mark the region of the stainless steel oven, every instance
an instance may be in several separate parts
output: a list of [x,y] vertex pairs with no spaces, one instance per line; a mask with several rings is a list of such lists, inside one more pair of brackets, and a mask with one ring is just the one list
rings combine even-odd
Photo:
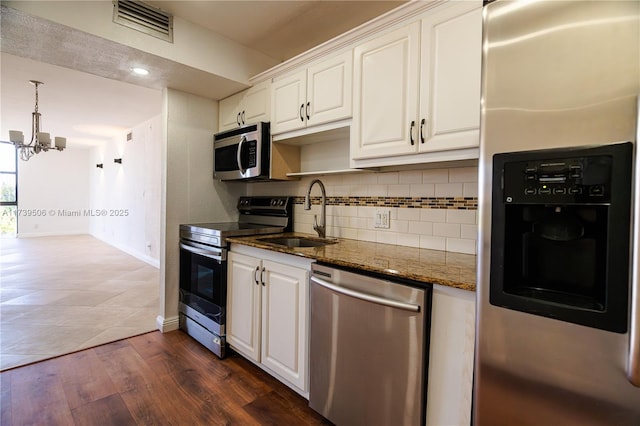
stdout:
[[179,304],[180,320],[180,328],[186,332],[221,358],[225,356],[226,341],[225,337],[227,276],[227,237],[285,232],[292,230],[292,200],[288,197],[241,197],[238,202],[239,220],[235,222],[184,224],[180,225],[180,300]]
[[214,178],[222,180],[269,179],[270,151],[270,123],[260,122],[254,124],[246,125],[239,128],[219,133],[214,135]]
[[186,331],[220,357],[224,357],[225,341],[225,312],[224,308],[226,299],[226,249],[201,242],[195,242],[193,237],[202,239],[202,235],[198,236],[191,231],[181,230],[180,255],[180,328]]

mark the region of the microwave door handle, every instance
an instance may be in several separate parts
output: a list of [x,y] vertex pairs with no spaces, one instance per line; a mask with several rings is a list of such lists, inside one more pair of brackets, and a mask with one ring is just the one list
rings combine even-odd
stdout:
[[[638,150],[638,142],[635,143],[634,150],[634,163],[633,172],[634,176],[633,187],[633,223],[631,262],[632,266],[630,283],[631,287],[630,298],[631,296],[631,306],[629,338],[629,347],[627,377],[630,382],[635,386],[640,387],[640,282],[640,267],[639,263],[640,259],[640,158]],[[636,141],[640,141],[640,94],[637,98],[637,105],[636,130],[637,134]]]
[[237,148],[237,163],[239,171],[244,175],[246,171],[246,167],[245,169],[242,164],[241,151],[243,143],[247,140],[245,135],[244,134],[241,138]]

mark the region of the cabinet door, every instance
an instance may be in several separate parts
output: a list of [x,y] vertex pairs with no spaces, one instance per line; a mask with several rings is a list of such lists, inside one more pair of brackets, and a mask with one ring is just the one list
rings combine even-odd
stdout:
[[352,50],[307,68],[307,101],[309,113],[307,121],[307,126],[325,123],[350,117],[352,113],[352,70],[353,66]]
[[354,48],[354,85],[353,116],[351,144],[351,155],[353,159],[360,159],[412,153],[417,151],[415,124],[417,119],[418,98],[420,22],[416,22],[394,31]]
[[219,127],[218,131],[223,131],[236,128],[240,125],[242,102],[246,92],[243,91],[219,101]]
[[429,366],[428,379],[426,426],[471,424],[471,415],[475,336],[475,293],[450,287],[434,285],[432,303]]
[[272,83],[271,96],[271,133],[275,134],[297,129],[304,128],[306,124],[306,70],[302,70],[294,74],[285,77]]
[[227,341],[246,356],[258,362],[260,358],[260,331],[261,319],[260,314],[261,284],[256,279],[260,280],[261,264],[260,260],[249,256],[228,252],[227,319]]
[[419,151],[438,151],[479,146],[480,100],[482,15],[480,2],[461,2],[427,18],[423,19],[421,53],[422,70],[421,77],[421,120],[425,118]]
[[264,261],[265,273],[265,284],[263,288],[262,305],[262,349],[261,362],[266,366],[303,391],[307,391],[307,351],[308,345],[307,338],[308,286],[308,271],[298,268],[269,261]]
[[241,116],[244,124],[250,124],[262,121],[266,122],[270,120],[270,96],[271,92],[270,81],[266,81],[249,88],[246,92],[243,101]]

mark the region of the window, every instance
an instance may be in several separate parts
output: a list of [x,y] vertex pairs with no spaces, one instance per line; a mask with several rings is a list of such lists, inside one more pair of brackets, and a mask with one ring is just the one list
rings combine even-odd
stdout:
[[14,145],[8,142],[0,142],[0,236],[4,237],[9,236],[15,236],[17,232],[17,153]]

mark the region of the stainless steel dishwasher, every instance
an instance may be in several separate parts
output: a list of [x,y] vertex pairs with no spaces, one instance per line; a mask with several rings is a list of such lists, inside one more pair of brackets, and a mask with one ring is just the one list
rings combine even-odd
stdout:
[[311,319],[310,324],[310,407],[337,425],[420,425],[425,423],[429,332],[430,328],[432,285],[411,286],[409,282],[393,282],[386,278],[371,276],[313,263],[310,284]]

